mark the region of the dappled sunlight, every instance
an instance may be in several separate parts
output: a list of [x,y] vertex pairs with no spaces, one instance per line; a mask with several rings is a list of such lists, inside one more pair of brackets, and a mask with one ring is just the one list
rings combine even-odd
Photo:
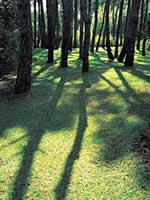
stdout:
[[[69,69],[63,69],[59,68],[60,62],[60,51],[55,51],[56,61],[52,66],[46,63],[47,50],[36,49],[33,60],[32,89],[28,95],[19,97],[10,97],[2,98],[0,102],[1,109],[4,114],[1,118],[0,137],[0,154],[2,159],[0,159],[2,176],[2,190],[6,194],[1,195],[3,199],[17,196],[21,199],[41,199],[42,196],[47,199],[61,199],[61,194],[64,198],[71,199],[93,199],[97,196],[104,196],[109,199],[111,189],[113,199],[120,199],[123,192],[126,198],[135,199],[138,195],[142,200],[145,196],[140,183],[144,180],[145,169],[141,168],[140,162],[138,162],[132,147],[137,138],[148,131],[148,125],[147,121],[150,93],[150,88],[148,75],[149,73],[147,69],[143,71],[138,65],[133,70],[127,70],[119,63],[108,63],[105,51],[98,53],[90,53],[90,72],[83,76],[81,72],[82,63],[78,58],[78,49],[69,54]],[[144,63],[144,68],[150,68],[148,64]],[[8,189],[11,193],[7,193]]]

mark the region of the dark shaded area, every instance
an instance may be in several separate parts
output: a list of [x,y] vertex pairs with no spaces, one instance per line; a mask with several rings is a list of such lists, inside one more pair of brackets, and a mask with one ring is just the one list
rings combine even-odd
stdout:
[[79,119],[77,132],[75,140],[73,145],[72,150],[68,156],[64,169],[64,170],[61,176],[61,179],[57,185],[55,190],[56,194],[56,200],[62,200],[66,199],[67,193],[68,188],[71,180],[73,166],[75,161],[80,158],[80,153],[82,145],[84,134],[85,131],[88,125],[87,118],[87,113],[86,109],[88,101],[87,103],[86,87],[87,88],[91,87],[88,81],[86,73],[84,76],[83,74],[83,84],[81,87],[79,94]]

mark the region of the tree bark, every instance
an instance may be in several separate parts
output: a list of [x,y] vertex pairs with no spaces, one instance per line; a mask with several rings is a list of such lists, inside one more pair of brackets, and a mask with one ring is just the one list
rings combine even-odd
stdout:
[[105,10],[104,8],[103,16],[102,23],[99,34],[98,41],[96,47],[96,51],[98,51],[100,44],[102,33],[104,25],[105,17]]
[[83,48],[83,11],[82,0],[80,0],[80,47],[79,58],[82,59],[82,54],[83,50],[82,52]]
[[142,38],[143,22],[144,16],[143,18],[144,14],[143,16],[144,12],[144,0],[142,0],[141,7],[141,13],[140,22],[138,34],[137,46],[137,50],[140,50],[140,45]]
[[140,6],[141,0],[133,0],[132,3],[132,8],[130,17],[129,22],[127,35],[126,42],[127,46],[126,53],[125,66],[129,66],[129,67],[134,65],[134,58],[135,48],[135,44],[137,33],[138,19]]
[[44,11],[43,4],[43,0],[37,0],[39,1],[40,9],[40,29],[41,43],[41,48],[45,48],[46,46],[46,39],[45,26],[45,22]]
[[54,49],[55,33],[55,13],[56,15],[54,8],[54,0],[48,0],[46,1],[47,11],[47,21],[48,25],[47,23],[48,29],[48,63],[53,63],[54,59]]
[[99,3],[98,5],[99,1],[97,0],[95,0],[95,16],[94,25],[92,39],[91,48],[91,52],[94,52],[95,40],[97,27],[98,19],[98,11]]
[[15,87],[15,93],[19,94],[20,93],[24,93],[29,91],[31,87],[31,76],[32,52],[32,30],[31,13],[30,0],[18,0],[18,8],[20,16],[20,29],[21,27],[20,34],[20,53],[19,57],[18,70],[16,82]]
[[78,0],[74,0],[74,36],[73,47],[76,48],[77,48],[77,29],[78,25],[77,27],[78,12]]
[[118,22],[117,30],[116,37],[115,52],[115,56],[117,59],[118,55],[118,50],[119,40],[119,36],[122,24],[122,20],[123,10],[124,0],[121,0],[120,4],[120,8]]
[[34,0],[34,48],[37,48],[37,17],[36,4],[36,0]]
[[68,67],[68,52],[71,39],[72,33],[72,21],[73,17],[72,8],[73,1],[71,0],[62,0],[63,6],[63,38],[62,42],[61,57],[61,67],[64,68]]
[[111,62],[114,58],[114,57],[112,53],[110,41],[110,37],[109,24],[109,13],[110,1],[112,0],[107,0],[106,3],[105,7],[106,5],[106,19],[105,24],[106,38],[106,44],[108,57]]
[[82,59],[83,59],[82,69],[82,73],[88,72],[89,68],[89,53],[90,37],[90,27],[91,23],[90,8],[89,10],[90,6],[89,6],[87,11],[87,0],[82,0],[81,2],[82,4],[83,20],[85,28],[84,44],[83,45],[83,55]]

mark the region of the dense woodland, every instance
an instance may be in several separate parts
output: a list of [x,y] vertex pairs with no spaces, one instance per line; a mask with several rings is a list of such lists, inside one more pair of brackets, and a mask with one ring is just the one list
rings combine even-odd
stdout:
[[98,52],[100,47],[106,50],[107,52],[109,62],[113,62],[114,58],[118,60],[118,62],[123,62],[126,67],[134,67],[134,56],[135,48],[140,51],[143,56],[145,56],[149,43],[150,27],[149,23],[150,19],[149,12],[149,0],[79,0],[55,0],[57,1],[49,0],[46,1],[42,0],[21,0],[15,1],[7,0],[3,0],[0,5],[1,34],[0,38],[1,46],[0,53],[1,67],[0,65],[1,76],[8,71],[14,66],[18,65],[17,77],[15,87],[15,93],[24,93],[31,89],[32,54],[32,50],[36,48],[48,48],[48,54],[47,63],[53,63],[54,59],[54,52],[61,48],[61,60],[60,67],[64,68],[68,67],[68,53],[74,48],[79,48],[79,58],[82,59],[82,72],[88,72],[90,67],[89,64],[89,51],[94,52],[94,51]]

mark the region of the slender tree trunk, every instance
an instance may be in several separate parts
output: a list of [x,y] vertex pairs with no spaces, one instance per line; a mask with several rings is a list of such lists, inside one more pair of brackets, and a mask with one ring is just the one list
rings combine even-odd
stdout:
[[54,0],[48,0],[46,1],[47,5],[46,3],[47,9],[47,21],[48,25],[47,23],[48,29],[48,63],[53,63],[54,59],[54,49],[55,33],[55,15],[54,4]]
[[20,53],[19,57],[18,70],[16,82],[15,87],[15,93],[24,93],[29,91],[31,87],[31,73],[32,55],[32,30],[31,13],[30,0],[18,0],[18,9],[20,14],[19,18],[21,23],[20,24],[21,31],[20,32]]
[[110,41],[110,37],[109,24],[109,13],[110,1],[112,0],[107,0],[106,3],[105,7],[106,5],[106,21],[105,25],[106,35],[106,44],[108,57],[111,62],[114,58],[114,57],[112,53]]
[[63,68],[68,67],[68,52],[71,39],[72,33],[72,22],[73,18],[72,7],[73,1],[71,0],[62,0],[63,6],[63,38],[62,42],[61,59],[61,67]]
[[130,16],[131,4],[131,0],[128,0],[128,3],[127,12],[125,25],[124,36],[125,34],[124,39],[124,43],[120,54],[118,58],[119,63],[120,62],[123,62],[126,52],[127,45],[126,40],[127,37],[126,37],[128,29],[128,24]]
[[76,48],[77,48],[77,29],[78,25],[77,27],[78,12],[78,0],[74,0],[74,36],[73,47]]
[[105,17],[105,9],[104,9],[102,23],[102,25],[100,29],[98,40],[96,48],[96,51],[98,51],[100,44],[102,33],[104,25]]
[[115,51],[115,56],[117,59],[118,55],[118,52],[119,38],[121,28],[122,24],[122,20],[123,10],[124,0],[121,0],[120,5],[120,9],[119,13],[118,24],[116,36],[116,41],[115,48],[116,46]]
[[149,0],[146,0],[146,8],[144,20],[143,30],[144,36],[142,50],[142,55],[145,56],[146,54],[146,49],[147,35],[146,35],[148,30],[146,29],[147,25],[148,10],[149,8]]
[[56,34],[55,37],[55,49],[58,50],[59,46],[59,33],[60,29],[59,22],[59,18],[58,5],[58,0],[56,0],[56,4],[55,9],[56,9],[55,14],[56,12],[55,23]]
[[98,7],[99,3],[98,5],[99,0],[95,0],[95,18],[93,32],[92,39],[91,48],[91,52],[94,52],[95,42],[96,32],[97,28],[98,16]]
[[37,46],[39,49],[40,46],[41,38],[40,31],[41,33],[40,29],[41,25],[40,14],[41,16],[40,11],[41,11],[40,6],[40,1],[38,0],[38,37]]
[[45,25],[45,18],[43,4],[43,0],[40,0],[41,7],[40,5],[41,9],[41,15],[40,19],[41,23],[40,21],[41,29],[40,27],[41,33],[40,32],[41,35],[41,48],[45,48],[46,46],[46,40]]
[[137,50],[140,50],[140,44],[142,37],[143,24],[144,14],[143,16],[144,12],[144,0],[142,0],[141,7],[141,13],[140,22],[138,34],[137,48]]
[[80,47],[79,58],[82,59],[82,55],[83,51],[82,52],[83,48],[83,9],[82,0],[80,0]]
[[83,56],[82,60],[83,58],[82,70],[83,74],[84,72],[88,72],[89,68],[89,57],[88,59],[89,53],[90,37],[90,32],[91,18],[90,13],[91,13],[90,9],[90,5],[91,1],[89,1],[88,11],[87,8],[87,0],[83,0],[81,1],[82,5],[82,9],[83,8],[81,12],[83,13],[83,20],[85,28],[84,44],[83,45]]
[[36,4],[36,0],[34,0],[34,48],[37,48],[37,17]]
[[133,66],[134,64],[134,56],[135,48],[135,44],[137,33],[138,19],[140,6],[141,0],[133,0],[132,2],[132,6],[131,15],[129,21],[127,36],[127,41],[126,39],[127,47],[125,63],[125,66]]

